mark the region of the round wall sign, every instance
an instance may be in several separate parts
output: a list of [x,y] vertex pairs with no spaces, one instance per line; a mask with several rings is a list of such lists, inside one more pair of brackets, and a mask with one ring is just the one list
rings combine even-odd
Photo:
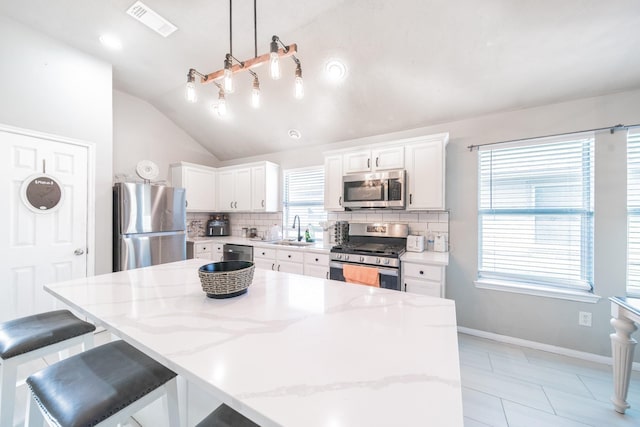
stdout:
[[21,190],[22,199],[25,204],[31,211],[39,213],[51,212],[59,208],[63,198],[62,188],[60,184],[54,177],[44,174],[37,174],[29,177],[22,183]]

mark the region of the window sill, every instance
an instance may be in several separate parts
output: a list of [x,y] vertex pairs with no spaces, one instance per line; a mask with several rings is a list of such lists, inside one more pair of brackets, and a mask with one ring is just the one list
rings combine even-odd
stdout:
[[523,294],[527,295],[560,299],[568,300],[577,302],[596,303],[602,298],[590,292],[577,290],[563,289],[555,289],[533,284],[525,284],[505,281],[481,279],[474,281],[476,288]]

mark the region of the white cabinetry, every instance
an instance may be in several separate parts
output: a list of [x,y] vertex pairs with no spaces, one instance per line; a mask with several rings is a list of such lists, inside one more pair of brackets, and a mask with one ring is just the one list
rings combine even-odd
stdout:
[[187,242],[187,259],[198,258],[212,260],[214,259],[213,254],[214,256],[211,242],[207,241],[200,242]]
[[443,298],[445,297],[445,267],[440,265],[431,265],[422,263],[402,262],[402,290],[408,292]]
[[400,169],[404,168],[404,153],[403,146],[397,146],[380,147],[352,152],[345,153],[343,157],[343,172],[346,174],[353,173],[395,169]]
[[224,243],[217,243],[213,245],[212,246],[212,258],[215,262],[222,261],[223,261],[224,257],[224,250],[223,252],[224,247]]
[[331,155],[325,157],[324,162],[325,179],[324,198],[324,207],[326,211],[332,211],[343,210],[342,204],[342,178],[343,174],[342,170],[343,160],[343,155]]
[[329,255],[325,254],[316,253],[308,252],[304,252],[304,275],[326,279],[329,279]]
[[295,250],[281,249],[276,249],[276,271],[299,274],[304,274],[304,253],[300,251]]
[[217,179],[218,187],[218,206],[220,211],[224,212],[243,211],[247,211],[251,210],[251,167],[219,169]]
[[406,205],[406,210],[445,210],[445,146],[448,141],[448,134],[438,134],[405,145],[405,161],[407,178]]
[[215,169],[206,166],[182,162],[180,164],[171,164],[171,182],[173,187],[181,187],[186,189],[187,211],[199,212],[211,212],[217,210],[215,193],[216,185],[216,176]]
[[251,208],[253,211],[266,212],[277,212],[279,201],[279,166],[270,162],[262,162],[261,164],[251,167],[251,177],[252,181],[251,190]]
[[254,247],[254,261],[255,267],[268,270],[276,270],[276,250],[271,248]]

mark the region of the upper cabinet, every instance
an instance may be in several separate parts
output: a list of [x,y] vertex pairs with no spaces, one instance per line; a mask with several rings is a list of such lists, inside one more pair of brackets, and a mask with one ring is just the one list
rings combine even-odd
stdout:
[[219,210],[222,212],[247,211],[251,211],[251,168],[247,167],[226,169],[228,168],[218,170],[218,189],[217,193]]
[[251,207],[252,211],[263,212],[277,212],[279,203],[279,165],[269,162],[264,162],[251,168],[252,182],[251,188],[252,194],[252,198]]
[[328,152],[324,155],[325,181],[325,197],[324,206],[326,211],[342,211],[342,176],[353,173],[362,173],[398,169],[406,170],[405,194],[406,200],[406,210],[445,210],[445,148],[449,138],[448,132],[428,136],[412,138],[385,143]]
[[448,141],[448,132],[419,139],[405,145],[405,160],[407,180],[406,191],[406,210],[445,210],[445,147]]
[[252,211],[261,212],[274,212],[278,211],[279,195],[279,166],[270,162],[258,162],[239,166],[219,168],[217,181],[218,187],[218,210],[222,212]]
[[343,174],[366,172],[370,172],[382,170],[403,169],[405,165],[404,152],[404,147],[401,145],[397,146],[381,147],[343,153]]
[[186,189],[187,211],[196,212],[212,212],[217,210],[215,193],[216,185],[216,170],[210,167],[184,162],[171,165],[171,182],[173,187],[181,187]]

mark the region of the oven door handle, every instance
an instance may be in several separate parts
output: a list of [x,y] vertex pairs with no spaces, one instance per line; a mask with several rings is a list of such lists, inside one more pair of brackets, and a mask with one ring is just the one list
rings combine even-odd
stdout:
[[348,264],[353,265],[365,267],[376,268],[378,269],[380,274],[387,276],[391,276],[398,277],[398,269],[380,267],[365,265],[349,263],[331,261],[329,265],[331,269],[332,268],[336,268],[342,270],[344,265],[344,264]]

